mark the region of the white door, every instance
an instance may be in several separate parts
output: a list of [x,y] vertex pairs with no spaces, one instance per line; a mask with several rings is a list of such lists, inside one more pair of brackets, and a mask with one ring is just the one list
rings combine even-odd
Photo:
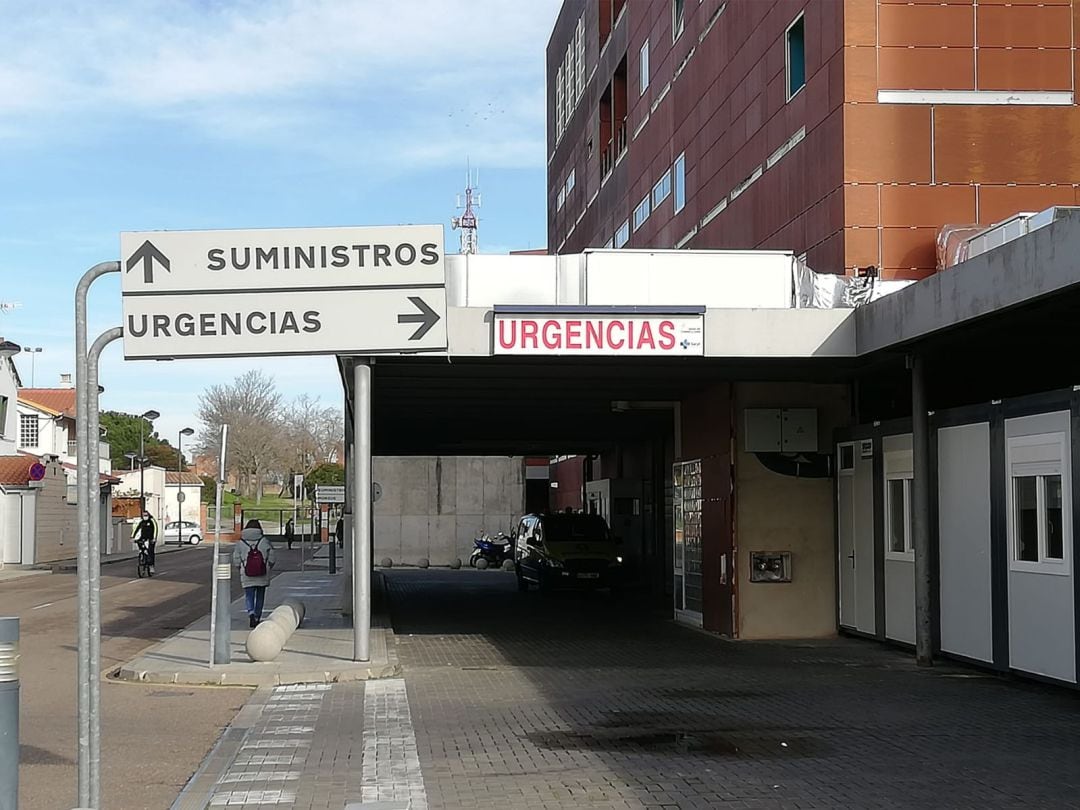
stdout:
[[842,445],[838,447],[837,514],[839,556],[838,560],[839,580],[839,620],[842,627],[857,628],[857,589],[855,542],[855,484],[853,459],[848,455],[854,451],[853,445]]

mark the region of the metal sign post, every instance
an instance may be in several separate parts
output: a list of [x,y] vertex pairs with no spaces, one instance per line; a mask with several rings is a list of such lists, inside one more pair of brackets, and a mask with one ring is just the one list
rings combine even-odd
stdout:
[[372,559],[371,539],[372,535],[371,407],[372,373],[370,362],[365,358],[356,360],[354,370],[354,420],[353,433],[355,453],[353,475],[351,481],[354,487],[353,497],[355,546],[353,556],[353,595],[354,661],[369,661],[371,613],[370,590]]
[[[78,282],[75,299],[77,483],[78,571],[78,608],[77,727],[78,796],[80,807],[92,807],[91,784],[92,759],[91,754],[91,730],[92,726],[91,681],[98,673],[91,673],[91,552],[90,501],[94,488],[91,481],[97,482],[96,452],[91,453],[90,410],[89,358],[87,328],[87,300],[89,289],[95,280],[107,274],[120,272],[120,262],[102,262],[89,269]],[[97,399],[96,381],[91,392]]]
[[215,530],[212,570],[210,632],[209,644],[210,648],[209,665],[228,664],[231,660],[231,626],[229,610],[229,601],[232,570],[230,560],[222,564],[220,548],[222,499],[223,491],[227,478],[226,460],[228,425],[223,425],[221,432],[219,472],[216,491]]
[[101,635],[100,566],[101,535],[99,471],[98,466],[98,446],[100,431],[99,396],[99,364],[101,353],[108,344],[122,337],[122,329],[117,327],[102,333],[92,345],[88,353],[86,382],[89,389],[85,394],[87,405],[87,442],[92,449],[88,461],[90,472],[86,480],[85,491],[80,494],[80,500],[84,495],[87,499],[89,530],[89,616],[84,620],[89,622],[89,654],[88,667],[89,689],[89,711],[90,807],[101,808],[101,786],[100,782],[101,764],[100,747],[101,725],[100,709]]

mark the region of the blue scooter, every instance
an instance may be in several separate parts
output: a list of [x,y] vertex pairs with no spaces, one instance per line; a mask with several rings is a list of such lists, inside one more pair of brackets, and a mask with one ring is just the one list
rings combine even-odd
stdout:
[[501,567],[506,560],[513,559],[513,547],[510,537],[503,532],[498,532],[494,537],[482,532],[479,536],[474,539],[474,548],[471,554],[469,562],[470,566],[481,570],[490,567]]

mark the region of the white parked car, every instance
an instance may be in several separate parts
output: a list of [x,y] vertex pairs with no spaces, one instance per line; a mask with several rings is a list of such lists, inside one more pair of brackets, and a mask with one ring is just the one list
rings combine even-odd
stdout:
[[164,544],[174,543],[181,544],[197,545],[201,542],[203,533],[201,526],[195,522],[185,521],[173,521],[165,524],[162,540]]

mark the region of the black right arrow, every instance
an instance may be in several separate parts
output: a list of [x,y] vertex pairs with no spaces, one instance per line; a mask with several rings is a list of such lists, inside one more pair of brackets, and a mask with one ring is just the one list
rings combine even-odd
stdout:
[[410,296],[409,301],[418,309],[420,313],[398,315],[398,323],[404,324],[415,323],[421,324],[417,330],[410,336],[409,341],[422,339],[440,319],[440,315],[433,310],[428,304],[419,297]]
[[144,283],[153,284],[153,267],[155,259],[161,265],[164,270],[171,272],[169,259],[155,246],[147,239],[129,258],[126,263],[126,272],[130,272],[133,267],[142,261],[144,276]]

